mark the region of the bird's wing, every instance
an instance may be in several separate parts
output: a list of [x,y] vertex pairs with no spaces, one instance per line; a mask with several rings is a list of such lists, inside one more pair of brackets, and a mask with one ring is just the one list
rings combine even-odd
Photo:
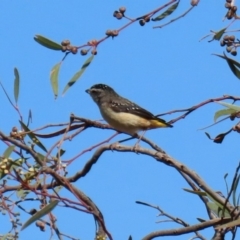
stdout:
[[125,101],[119,100],[120,101],[116,100],[110,102],[113,110],[116,112],[122,112],[131,113],[149,120],[156,120],[170,126],[172,125],[166,123],[166,121],[160,118],[155,117],[152,113],[143,108],[136,104],[126,99],[123,100]]

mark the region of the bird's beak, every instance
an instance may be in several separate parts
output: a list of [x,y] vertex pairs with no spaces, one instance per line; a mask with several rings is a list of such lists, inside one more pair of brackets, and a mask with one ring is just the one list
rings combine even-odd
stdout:
[[89,94],[90,93],[90,89],[88,89],[86,90],[84,91]]

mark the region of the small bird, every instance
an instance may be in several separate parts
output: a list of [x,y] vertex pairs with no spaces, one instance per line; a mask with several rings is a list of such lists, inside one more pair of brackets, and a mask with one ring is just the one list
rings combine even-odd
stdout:
[[134,136],[141,130],[146,130],[164,127],[174,127],[162,119],[154,116],[153,114],[141,107],[125,98],[124,98],[119,95],[110,87],[104,84],[94,84],[91,88],[86,90],[99,107],[101,114],[105,121],[111,126],[117,130]]

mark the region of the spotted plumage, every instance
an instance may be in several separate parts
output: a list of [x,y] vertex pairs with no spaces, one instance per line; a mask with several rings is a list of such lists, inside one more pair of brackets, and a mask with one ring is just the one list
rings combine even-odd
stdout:
[[97,104],[104,119],[114,128],[119,131],[128,133],[132,135],[136,133],[141,130],[145,130],[150,129],[164,127],[173,127],[164,120],[160,118],[156,117],[150,112],[125,98],[124,98],[119,95],[110,87],[104,84],[96,84],[89,89],[85,91],[90,94],[93,99]]

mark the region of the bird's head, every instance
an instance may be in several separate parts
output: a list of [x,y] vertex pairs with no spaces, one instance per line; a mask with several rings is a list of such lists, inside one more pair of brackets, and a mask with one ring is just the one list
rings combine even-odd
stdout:
[[111,96],[112,94],[116,94],[114,90],[110,87],[104,84],[96,84],[91,87],[91,88],[86,90],[86,91],[92,98],[97,104],[99,104],[107,97]]

